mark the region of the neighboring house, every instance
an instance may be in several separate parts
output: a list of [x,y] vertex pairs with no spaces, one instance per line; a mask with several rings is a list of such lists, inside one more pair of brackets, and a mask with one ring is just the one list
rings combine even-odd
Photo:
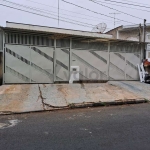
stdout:
[[[111,30],[106,32],[106,34],[110,34],[114,37],[112,38],[124,40],[139,41],[139,35],[140,31],[139,29],[139,25],[129,25],[127,26],[120,26]],[[146,24],[146,42],[150,42],[150,24]],[[141,33],[142,31],[141,37],[142,42],[143,40],[143,24],[141,27]]]

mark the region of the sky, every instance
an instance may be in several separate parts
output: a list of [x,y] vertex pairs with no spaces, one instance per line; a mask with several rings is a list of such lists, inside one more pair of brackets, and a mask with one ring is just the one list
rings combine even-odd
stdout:
[[[0,0],[0,4],[1,4],[13,7],[34,13],[39,14],[37,15],[5,7],[1,5],[0,6],[0,26],[6,26],[6,21],[13,22],[38,25],[53,27],[64,28],[78,30],[92,31],[93,27],[100,23],[104,23],[107,24],[106,31],[113,29],[115,27],[122,25],[131,25],[143,23],[143,19],[147,19],[147,23],[150,23],[150,5],[150,0],[143,0],[145,1],[137,0],[111,0],[114,1],[125,3],[132,3],[136,5],[143,5],[147,7],[148,8],[142,7],[136,7],[129,5],[124,5],[120,3],[111,2],[108,0],[97,0],[101,4],[109,7],[111,8],[107,8],[103,6],[94,3],[89,0],[64,0],[69,2],[85,8],[91,10],[91,11],[86,10],[67,3],[62,0],[59,0],[59,8],[60,6],[59,13],[60,17],[59,24],[58,23],[58,0],[7,0],[9,1],[4,0]],[[114,27],[114,17],[112,13],[118,13],[120,14],[116,14],[116,24]],[[100,14],[103,14],[112,17],[112,18],[107,17]],[[135,8],[136,9],[127,8],[123,7],[123,6]],[[21,5],[12,4],[11,2],[16,3]],[[149,11],[149,12],[143,11],[142,10],[145,10]],[[136,10],[137,9],[143,9],[141,10]],[[26,7],[24,7],[20,6],[22,5]],[[116,5],[121,5],[119,6],[114,6]],[[68,22],[66,22],[62,21],[64,20]],[[118,11],[122,11],[123,12],[118,12]],[[39,16],[39,15],[43,15],[44,16]],[[115,9],[117,10],[112,10]],[[90,12],[93,11],[95,12]],[[128,16],[131,15],[133,16]],[[42,17],[45,16],[47,17]],[[122,20],[124,21],[119,21]]]

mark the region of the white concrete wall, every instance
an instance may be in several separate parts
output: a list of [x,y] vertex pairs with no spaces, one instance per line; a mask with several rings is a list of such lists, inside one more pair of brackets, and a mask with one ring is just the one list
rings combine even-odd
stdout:
[[[134,30],[123,31],[119,31],[119,39],[125,40],[138,41],[139,41],[139,29],[138,28]],[[150,42],[150,28],[149,27],[146,31],[146,42]],[[142,30],[141,40],[143,41],[143,32]],[[149,36],[149,37],[147,36],[148,34]]]

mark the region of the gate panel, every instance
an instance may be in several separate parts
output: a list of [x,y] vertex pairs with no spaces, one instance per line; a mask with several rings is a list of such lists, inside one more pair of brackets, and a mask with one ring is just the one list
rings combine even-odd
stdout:
[[128,53],[126,55],[126,80],[139,80],[139,74],[138,70],[137,65],[141,63],[140,54]]
[[53,53],[54,49],[53,48],[45,47],[39,47],[35,46],[29,47],[31,46],[16,45],[12,45],[6,44],[5,53],[5,83],[53,83],[54,79],[53,81]]
[[5,83],[30,83],[30,48],[28,46],[14,45],[10,45],[6,44],[5,47]]
[[72,65],[75,66],[79,66],[80,68],[80,80],[107,80],[107,66],[108,52],[93,50],[90,51],[86,50],[72,50]]
[[56,67],[55,65],[56,69],[56,81],[69,81],[69,69],[70,71],[69,66],[69,49],[61,48],[56,48]]
[[42,83],[53,83],[54,79],[53,72],[53,64],[54,60],[53,58],[54,48],[46,47],[33,46],[29,47],[31,48],[31,78],[33,81],[31,82]]
[[112,80],[125,80],[125,69],[126,65],[125,60],[126,55],[125,53],[111,52],[110,53],[110,57],[109,72],[109,79]]

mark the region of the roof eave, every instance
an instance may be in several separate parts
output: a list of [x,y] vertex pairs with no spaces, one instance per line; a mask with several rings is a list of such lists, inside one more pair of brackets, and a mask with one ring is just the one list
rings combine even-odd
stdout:
[[70,35],[81,36],[88,37],[103,38],[112,38],[112,35],[103,34],[95,33],[84,31],[74,30],[66,29],[56,28],[41,26],[33,25],[25,24],[17,23],[7,22],[6,25],[7,28],[22,29],[34,31],[38,31],[45,32],[53,33],[64,34]]

